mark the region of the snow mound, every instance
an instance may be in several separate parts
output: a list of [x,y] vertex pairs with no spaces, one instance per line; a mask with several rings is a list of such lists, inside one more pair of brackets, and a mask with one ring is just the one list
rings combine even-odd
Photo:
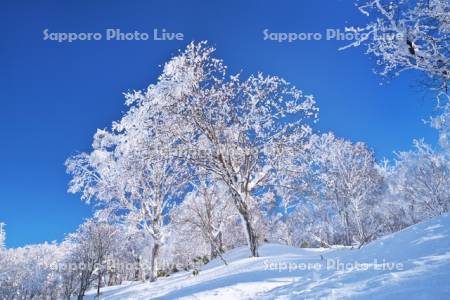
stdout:
[[[450,213],[410,227],[375,241],[360,249],[302,249],[274,244],[265,244],[260,249],[260,258],[249,258],[247,247],[239,248],[225,253],[225,258],[229,263],[227,267],[219,260],[215,260],[204,266],[197,277],[187,272],[178,273],[153,283],[128,284],[104,289],[101,298],[113,300],[124,299],[311,299],[450,299]],[[91,292],[87,298],[92,299],[95,293]]]

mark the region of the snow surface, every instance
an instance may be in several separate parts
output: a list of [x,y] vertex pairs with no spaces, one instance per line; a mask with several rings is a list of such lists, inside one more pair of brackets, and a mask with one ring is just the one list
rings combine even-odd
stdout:
[[[130,283],[120,286],[104,288],[100,299],[261,299],[423,299],[450,299],[450,213],[410,227],[375,241],[358,250],[345,248],[327,249],[302,249],[274,244],[266,244],[260,247],[260,258],[248,258],[248,249],[244,247],[233,250],[225,254],[229,266],[224,266],[220,260],[215,260],[204,266],[197,277],[187,272],[181,272],[153,283]],[[342,263],[353,263],[345,267],[341,265],[331,265],[338,260]],[[93,299],[95,294],[92,290],[86,298]],[[292,269],[296,266],[307,270]],[[280,268],[275,268],[279,262]]]

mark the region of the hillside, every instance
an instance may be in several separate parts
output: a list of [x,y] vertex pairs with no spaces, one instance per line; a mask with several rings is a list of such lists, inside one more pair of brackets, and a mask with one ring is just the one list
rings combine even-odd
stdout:
[[[450,299],[450,214],[415,225],[371,243],[360,249],[301,249],[275,244],[265,244],[260,248],[260,258],[248,258],[248,250],[242,247],[224,254],[230,265],[225,266],[218,260],[213,261],[203,267],[198,276],[183,272],[161,279],[154,283],[140,283],[104,288],[101,299],[263,299],[313,299],[317,298],[338,299]],[[90,292],[87,298],[92,299],[95,292]]]

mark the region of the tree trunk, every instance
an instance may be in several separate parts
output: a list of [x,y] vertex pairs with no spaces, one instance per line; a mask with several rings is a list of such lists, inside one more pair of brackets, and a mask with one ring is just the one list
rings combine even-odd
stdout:
[[241,195],[236,192],[231,190],[234,203],[240,215],[246,236],[249,249],[252,257],[259,257],[258,250],[258,243],[256,233],[252,225],[251,220],[251,216],[249,212],[249,209],[245,201],[241,197]]
[[346,246],[351,246],[352,243],[351,240],[350,228],[348,215],[347,212],[342,213],[345,215],[343,217],[345,230],[346,240]]
[[97,286],[97,296],[95,297],[99,298],[100,297],[100,293],[101,279],[102,277],[99,271]]
[[251,220],[249,215],[247,211],[240,213],[243,223],[244,229],[246,234],[248,246],[252,257],[257,257],[259,256],[258,249],[258,243],[256,233],[251,223]]
[[215,243],[212,240],[210,243],[210,260],[212,260],[216,258],[217,256],[217,252]]
[[139,280],[140,266],[140,259],[138,258],[136,258],[136,265],[137,267],[134,272],[134,279],[135,281]]
[[83,273],[81,276],[80,288],[77,296],[77,300],[83,300],[84,296],[89,284],[89,279],[91,275],[91,273],[89,274]]
[[77,296],[77,300],[83,300],[84,296],[84,291],[80,292]]
[[150,282],[152,282],[156,280],[157,278],[157,258],[159,251],[159,247],[160,247],[159,243],[155,242],[154,246],[152,250],[151,266],[150,275]]
[[215,236],[212,234],[210,234],[211,238],[210,239],[210,247],[211,251],[210,254],[211,260],[223,253],[223,249],[222,232],[217,232],[219,233]]
[[108,282],[107,285],[110,286],[114,285],[116,282],[116,274],[112,271],[110,271],[109,274],[108,278]]
[[222,255],[224,251],[223,248],[222,234],[220,231],[216,237],[213,237],[212,233],[209,236],[211,251],[210,256],[211,260],[217,257],[219,257],[225,265],[228,265],[227,261],[224,259],[223,255]]

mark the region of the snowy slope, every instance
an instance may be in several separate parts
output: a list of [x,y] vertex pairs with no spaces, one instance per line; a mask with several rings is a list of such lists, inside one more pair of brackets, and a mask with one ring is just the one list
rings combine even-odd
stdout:
[[274,244],[266,244],[261,247],[259,258],[248,258],[248,249],[240,248],[226,253],[226,259],[230,263],[224,267],[220,261],[212,261],[201,270],[199,275],[194,277],[189,273],[180,273],[161,279],[154,283],[144,283],[105,288],[101,299],[271,299],[400,299],[450,299],[450,214],[424,222],[378,240],[360,249],[300,249]]

